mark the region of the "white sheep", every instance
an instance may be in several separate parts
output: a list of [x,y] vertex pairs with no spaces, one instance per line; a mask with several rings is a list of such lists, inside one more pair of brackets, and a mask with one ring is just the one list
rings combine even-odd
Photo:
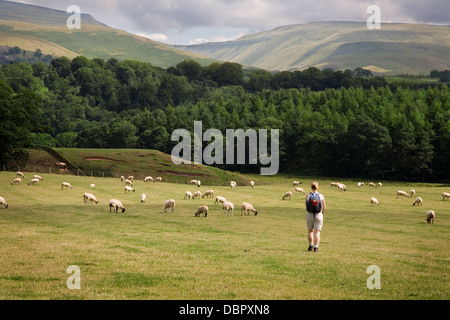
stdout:
[[358,182],[357,187],[358,185],[358,189],[359,188],[365,185],[364,182]]
[[420,206],[424,205],[423,204],[423,201],[421,197],[419,197],[414,201],[413,206],[417,205]]
[[298,185],[302,184],[302,182],[296,181],[293,182],[293,187],[297,187]]
[[340,184],[337,182],[331,182],[330,185],[332,187],[336,187]]
[[65,188],[67,189],[71,188],[69,189],[73,189],[73,187],[70,183],[66,182],[63,182],[61,188],[61,190]]
[[371,206],[375,206],[376,205],[380,206],[380,205],[379,201],[375,198],[371,198],[370,200],[371,204]]
[[173,213],[175,209],[175,200],[173,199],[169,199],[171,200],[167,200],[164,204],[164,213],[166,213],[170,208],[172,213]]
[[399,196],[403,196],[408,198],[409,199],[410,197],[408,193],[404,191],[399,190],[398,192],[397,190],[397,198],[398,200]]
[[429,210],[426,214],[426,220],[428,223],[429,225],[430,223],[434,224],[435,216],[435,212],[433,210]]
[[197,182],[197,186],[200,187],[201,186],[201,182],[199,179]]
[[40,180],[38,179],[33,179],[27,184],[30,185],[36,185],[40,183]]
[[192,184],[197,185],[198,180],[191,180],[187,183],[191,185]]
[[192,197],[192,199],[200,198],[202,195],[200,191],[198,191],[194,193]]
[[345,185],[343,184],[338,184],[338,186],[337,186],[339,191],[344,191],[344,193],[347,189]]
[[442,194],[442,200],[444,200],[450,198],[450,193],[444,192]]
[[250,186],[253,188],[255,184],[255,182],[254,181],[250,181]]
[[133,186],[133,182],[131,180],[127,179],[126,178],[125,183],[126,185]]
[[43,178],[42,177],[38,175],[34,175],[33,178],[33,179],[37,179],[41,181],[43,181]]
[[306,194],[306,193],[303,188],[297,187],[295,188],[295,192],[299,193]]
[[124,176],[121,176],[120,180],[121,178],[121,182],[122,182],[126,179],[125,178]]
[[254,208],[252,204],[245,202],[243,202],[241,206],[241,217],[243,214],[248,216],[250,211],[254,212],[255,217],[258,213],[255,208]]
[[154,180],[154,182],[162,182],[163,181],[162,177],[156,177]]
[[117,213],[121,208],[121,212],[124,213],[125,211],[125,209],[121,202],[122,201],[120,201],[116,199],[111,199],[109,203],[110,213],[113,208],[115,213],[116,212]]
[[124,190],[124,194],[125,193],[135,192],[135,188],[134,190],[133,188],[129,186],[125,186]]
[[20,171],[16,173],[17,176],[23,178],[25,178],[24,174],[22,173],[24,172],[20,172]]
[[21,178],[15,178],[11,183],[11,185],[20,184],[21,184],[22,180]]
[[413,197],[416,193],[417,192],[413,189],[411,190],[410,191],[410,197]]
[[229,215],[230,215],[230,210],[231,212],[231,216],[233,216],[234,212],[234,207],[233,203],[229,202],[230,201],[225,201],[223,204],[223,209],[225,210],[224,214]]
[[8,208],[8,205],[6,201],[3,197],[0,197],[0,206],[3,206],[5,209]]
[[378,187],[382,187],[384,185],[380,182],[378,182]]
[[375,183],[371,182],[369,183],[369,187],[373,187],[376,188],[377,186]]
[[93,194],[89,193],[85,193],[83,196],[84,202],[85,204],[89,203],[93,203],[98,204],[98,200],[97,199]]
[[215,202],[214,205],[219,204],[217,203],[222,203],[222,204],[226,202],[227,201],[226,198],[225,198],[221,196],[216,196]]
[[134,181],[134,176],[129,176],[127,179],[127,180]]
[[202,197],[203,198],[207,197],[208,198],[213,198],[214,194],[214,191],[213,190],[209,190],[205,192]]
[[141,197],[141,203],[145,203],[147,196],[144,194],[142,194]]
[[233,189],[235,189],[237,184],[236,183],[235,181],[231,181],[230,183],[230,187]]
[[91,189],[92,188],[95,188],[96,184],[90,184]]
[[144,181],[145,182],[153,182],[153,177],[149,176],[145,178]]
[[191,192],[187,191],[185,193],[184,199],[188,198],[186,199],[189,199],[187,200],[192,199],[193,195]]
[[286,198],[292,199],[292,192],[288,191],[290,192],[286,192],[284,196],[283,195],[282,200],[288,199]]
[[208,206],[204,205],[199,207],[198,207],[197,211],[195,213],[195,217],[200,217],[202,214],[206,219],[208,212],[209,209]]

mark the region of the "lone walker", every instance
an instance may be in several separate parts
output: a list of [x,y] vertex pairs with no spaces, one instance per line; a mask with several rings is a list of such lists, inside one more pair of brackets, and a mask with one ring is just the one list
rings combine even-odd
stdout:
[[320,233],[322,229],[323,223],[323,214],[326,209],[326,205],[324,196],[318,192],[319,188],[318,182],[313,182],[311,186],[312,192],[307,195],[305,201],[307,213],[306,216],[306,221],[308,232],[308,238],[309,244],[308,251],[318,252],[319,245],[320,241]]

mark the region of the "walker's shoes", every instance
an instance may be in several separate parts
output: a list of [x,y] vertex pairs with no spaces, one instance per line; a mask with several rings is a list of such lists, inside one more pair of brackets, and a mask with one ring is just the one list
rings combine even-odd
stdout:
[[312,251],[313,250],[313,246],[309,246],[308,249],[308,251]]
[[314,252],[319,252],[319,248],[314,248]]

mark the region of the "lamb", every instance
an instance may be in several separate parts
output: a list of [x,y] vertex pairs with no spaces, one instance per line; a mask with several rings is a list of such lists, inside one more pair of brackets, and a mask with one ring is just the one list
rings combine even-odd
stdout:
[[154,180],[154,182],[162,182],[162,177],[156,177]]
[[175,200],[173,199],[169,199],[171,200],[167,200],[164,204],[164,213],[166,213],[170,208],[172,213],[173,213],[175,209]]
[[421,197],[418,197],[413,204],[414,207],[417,203],[418,207],[419,205],[421,206],[423,205],[423,201]]
[[295,192],[299,193],[306,194],[306,193],[303,188],[297,187],[295,188]]
[[255,182],[254,181],[250,181],[250,186],[253,188],[255,184]]
[[339,191],[344,191],[345,192],[347,190],[345,185],[343,184],[338,184],[338,186],[337,186]]
[[248,216],[250,211],[254,212],[255,217],[258,213],[255,208],[254,208],[252,204],[245,202],[243,202],[241,206],[241,217],[243,214]]
[[89,203],[93,203],[98,204],[98,200],[97,199],[93,194],[89,193],[85,193],[83,196],[84,202],[86,205],[89,201]]
[[233,189],[237,188],[236,187],[236,182],[235,181],[231,181],[230,183],[230,187]]
[[443,194],[442,192],[442,200],[444,200],[448,198],[450,198],[450,193],[448,193],[444,192]]
[[376,198],[372,198],[370,199],[371,205],[371,206],[375,206],[376,205],[380,206],[380,204]]
[[153,177],[149,176],[145,178],[144,181],[145,182],[153,182]]
[[66,182],[63,182],[62,185],[61,190],[65,188],[67,189],[71,188],[69,189],[73,189],[73,185],[72,187],[71,184]]
[[6,201],[3,197],[0,197],[0,206],[3,206],[6,210],[8,207],[8,205]]
[[200,217],[202,214],[206,219],[208,212],[209,209],[208,206],[204,205],[199,207],[198,208],[195,214],[195,217]]
[[216,196],[215,202],[214,205],[215,205],[219,203],[225,204],[223,203],[227,202],[226,198],[225,198],[221,196]]
[[287,198],[292,199],[292,192],[288,191],[290,192],[286,192],[284,196],[283,195],[282,200],[285,200]]
[[225,201],[223,204],[223,208],[225,211],[225,213],[223,214],[230,215],[230,210],[231,212],[231,216],[233,216],[234,212],[234,207],[233,203],[229,202],[230,201]]
[[133,188],[129,186],[125,186],[124,190],[124,194],[125,193],[135,192],[135,188],[134,190]]
[[30,185],[35,185],[40,183],[40,180],[38,179],[33,179],[27,184]]
[[110,213],[112,208],[113,208],[116,213],[121,209],[121,212],[124,213],[125,211],[125,209],[121,202],[122,201],[120,201],[116,199],[111,199],[109,203]]
[[125,181],[126,185],[133,186],[133,184],[131,180],[127,179]]
[[428,223],[429,225],[430,223],[434,224],[435,216],[435,212],[433,210],[429,210],[426,214],[426,220]]
[[16,173],[17,176],[23,178],[25,178],[24,174],[22,173],[24,172],[20,172],[20,171]]
[[413,189],[411,190],[410,191],[410,196],[413,197],[416,193],[417,192]]
[[397,198],[398,200],[399,196],[403,196],[408,198],[409,200],[410,196],[404,191],[399,191],[401,190],[397,191]]
[[147,196],[144,194],[142,194],[141,197],[141,203],[145,203]]
[[186,199],[191,199],[193,196],[191,192],[187,191],[186,192],[184,198],[184,199],[188,198]]
[[200,191],[198,191],[194,193],[192,199],[199,198],[202,196]]
[[11,185],[17,184],[21,184],[22,180],[21,178],[15,178],[11,183]]
[[294,187],[296,187],[301,184],[302,184],[302,182],[296,181],[294,181],[293,184]]
[[209,198],[213,198],[214,194],[214,191],[213,190],[209,190],[207,191],[203,194],[202,198],[209,197]]
[[42,177],[38,175],[34,175],[33,178],[33,179],[37,179],[41,181],[43,181],[43,178]]

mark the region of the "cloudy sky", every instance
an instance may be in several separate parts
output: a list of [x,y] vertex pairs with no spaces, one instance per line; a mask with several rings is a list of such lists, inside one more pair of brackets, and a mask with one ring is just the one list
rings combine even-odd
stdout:
[[80,7],[82,12],[90,14],[100,21],[112,27],[143,35],[162,42],[174,44],[191,44],[209,41],[222,41],[235,39],[245,34],[266,30],[283,25],[303,23],[317,21],[365,21],[371,16],[367,12],[367,8],[371,5],[378,5],[381,9],[381,17],[384,22],[418,23],[437,24],[450,24],[450,0],[312,0],[132,0],[128,1],[120,0],[14,0],[20,2],[44,6],[65,11],[69,5],[76,5]]

